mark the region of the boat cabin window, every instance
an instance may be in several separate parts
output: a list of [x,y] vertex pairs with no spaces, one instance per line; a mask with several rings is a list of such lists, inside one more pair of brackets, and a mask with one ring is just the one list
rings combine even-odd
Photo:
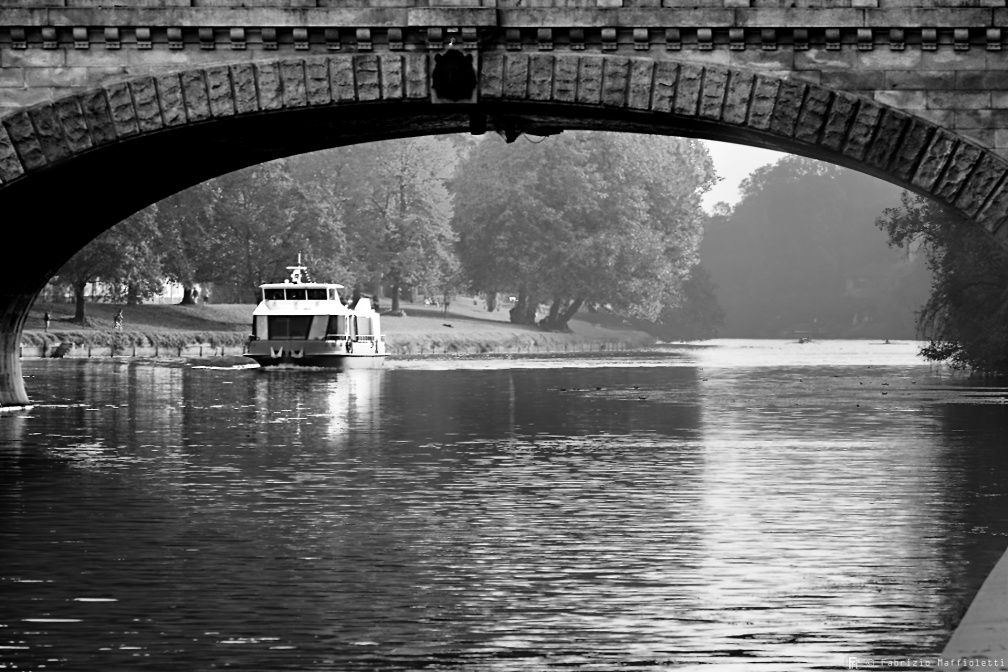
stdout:
[[312,319],[312,316],[268,316],[268,335],[270,339],[307,339]]
[[326,288],[307,288],[307,300],[327,300],[327,293]]
[[285,288],[286,300],[306,300],[306,288]]
[[264,296],[264,300],[270,301],[273,300],[284,300],[285,296],[283,288],[267,288],[263,290]]
[[328,291],[328,295],[329,300],[333,301],[337,300],[337,296],[335,288],[329,288]]
[[327,331],[327,336],[342,336],[346,334],[346,316],[338,315],[331,315],[328,320]]

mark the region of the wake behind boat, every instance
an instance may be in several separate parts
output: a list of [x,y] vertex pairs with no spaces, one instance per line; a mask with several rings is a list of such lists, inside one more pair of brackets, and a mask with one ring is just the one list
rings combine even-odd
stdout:
[[253,314],[252,330],[246,355],[262,366],[285,364],[327,367],[343,370],[353,368],[381,368],[385,355],[385,347],[380,328],[380,317],[367,297],[362,297],[348,305],[344,303],[339,294],[342,284],[302,282],[303,267],[299,255],[298,264],[289,268],[292,277],[282,283],[261,284],[261,300]]

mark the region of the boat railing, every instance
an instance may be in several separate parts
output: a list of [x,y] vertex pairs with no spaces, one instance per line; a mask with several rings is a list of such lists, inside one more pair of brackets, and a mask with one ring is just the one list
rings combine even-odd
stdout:
[[[357,335],[353,336],[349,339],[356,342],[369,342],[382,341],[384,336],[368,335]],[[347,340],[348,336],[347,334],[334,334],[330,333],[325,335],[325,340],[330,341],[343,341]]]

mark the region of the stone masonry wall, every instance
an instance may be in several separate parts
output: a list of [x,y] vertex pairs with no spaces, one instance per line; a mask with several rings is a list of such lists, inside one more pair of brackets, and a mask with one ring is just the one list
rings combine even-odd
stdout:
[[143,75],[156,75],[202,66],[274,59],[283,54],[359,53],[373,51],[428,51],[453,41],[490,51],[621,53],[669,61],[738,68],[844,91],[913,113],[1008,157],[1008,35],[1008,8],[1003,0],[949,0],[940,2],[869,0],[808,1],[784,10],[761,0],[689,0],[690,9],[669,0],[439,0],[362,0],[327,3],[322,0],[263,0],[257,8],[232,9],[235,0],[178,0],[131,8],[98,6],[101,0],[0,0],[0,114],[73,93]]

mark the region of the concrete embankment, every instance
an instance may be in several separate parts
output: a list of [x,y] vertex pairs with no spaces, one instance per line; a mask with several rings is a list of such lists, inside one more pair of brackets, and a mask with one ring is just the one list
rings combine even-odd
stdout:
[[939,663],[934,669],[951,670],[1008,670],[1008,551],[1006,551],[981,587],[959,625],[943,651]]
[[[615,339],[565,340],[511,340],[496,342],[460,340],[456,341],[442,338],[435,341],[410,341],[386,344],[388,356],[447,355],[451,356],[470,355],[497,355],[621,352],[649,345],[648,340],[643,338],[623,340]],[[62,358],[93,359],[116,357],[159,358],[177,357],[182,358],[231,357],[243,355],[247,349],[243,345],[192,344],[181,346],[169,345],[141,346],[129,345],[116,347],[105,345],[76,344],[64,342],[20,347],[20,356],[24,359]]]

